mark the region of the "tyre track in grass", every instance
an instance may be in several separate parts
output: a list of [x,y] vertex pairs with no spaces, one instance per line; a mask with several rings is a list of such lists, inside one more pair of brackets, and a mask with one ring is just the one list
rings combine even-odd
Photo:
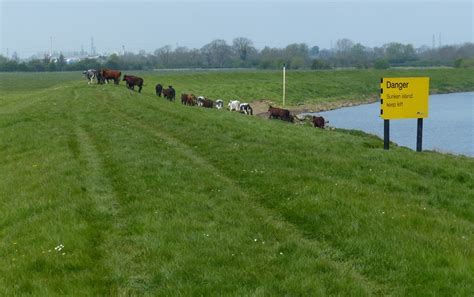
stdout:
[[[108,174],[105,163],[88,123],[84,124],[78,115],[70,116],[72,138],[71,142],[76,142],[69,146],[74,156],[81,165],[81,171],[80,175],[84,184],[83,190],[89,199],[82,204],[81,212],[87,223],[88,241],[87,246],[90,250],[84,252],[88,253],[95,262],[91,268],[94,277],[91,281],[92,285],[97,291],[97,295],[127,295],[127,270],[133,263],[134,254],[129,252],[130,244],[122,231],[126,230],[129,223],[126,219],[127,215],[122,209],[119,196]],[[73,88],[74,99],[79,99],[81,95]]]
[[93,282],[99,282],[98,289],[100,294],[111,293],[103,290],[117,277],[111,274],[113,270],[117,271],[116,266],[122,268],[117,270],[122,271],[129,261],[124,255],[117,255],[112,252],[117,244],[115,237],[121,225],[118,214],[119,212],[119,203],[112,184],[105,174],[101,158],[87,131],[80,127],[76,127],[75,132],[79,151],[77,157],[82,164],[83,172],[82,176],[84,184],[84,190],[89,198],[89,202],[83,206],[88,208],[84,215],[88,226],[88,252],[94,260],[98,260],[99,263],[95,263],[93,268],[94,274],[100,279]]
[[18,95],[13,95],[15,100],[9,101],[3,99],[8,97],[8,95],[2,95],[4,98],[0,98],[0,114],[9,114],[16,113],[41,102],[47,100],[45,99],[50,99],[51,92],[56,92],[64,89],[71,86],[66,85],[61,87],[56,86],[30,93]]
[[[274,228],[290,230],[290,233],[295,234],[298,238],[299,243],[304,245],[308,250],[315,249],[319,251],[316,257],[320,260],[330,262],[331,267],[340,274],[350,277],[353,281],[359,284],[363,284],[363,288],[367,294],[371,294],[389,296],[389,290],[383,285],[374,280],[369,279],[354,269],[355,265],[347,261],[342,262],[333,258],[341,258],[342,253],[327,244],[315,241],[314,239],[308,238],[293,224],[274,211],[263,206],[250,197],[236,182],[222,172],[209,161],[195,152],[195,150],[179,139],[156,127],[144,123],[135,117],[130,115],[116,107],[116,102],[111,101],[110,94],[106,100],[111,112],[117,117],[141,130],[152,137],[160,140],[164,142],[171,148],[179,152],[182,158],[186,159],[208,172],[212,173],[215,178],[221,181],[224,186],[233,189],[246,205],[252,205],[253,216],[261,218],[262,221],[270,222]],[[146,103],[144,107],[156,111],[156,106]],[[160,109],[159,112],[171,114],[168,111]]]

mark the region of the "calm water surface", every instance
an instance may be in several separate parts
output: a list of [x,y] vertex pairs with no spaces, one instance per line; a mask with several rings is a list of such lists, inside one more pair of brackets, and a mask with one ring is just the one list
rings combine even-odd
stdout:
[[[474,114],[474,92],[467,93],[459,93],[436,95],[429,95],[429,117],[423,120],[423,150],[433,150],[474,157],[474,126],[473,122]],[[374,103],[358,106],[338,109],[332,111],[317,113],[328,120],[330,126],[340,128],[361,130],[368,133],[377,135],[383,139],[383,120],[379,117],[380,109],[380,103]],[[416,141],[417,119],[403,119],[401,120],[390,120],[390,141],[397,143],[398,145],[416,149]]]

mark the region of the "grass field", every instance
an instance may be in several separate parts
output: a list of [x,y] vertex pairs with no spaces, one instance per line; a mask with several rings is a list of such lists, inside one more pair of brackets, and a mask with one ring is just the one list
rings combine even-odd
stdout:
[[[291,106],[309,103],[320,103],[349,101],[358,102],[374,101],[378,99],[381,77],[418,76],[430,76],[430,90],[431,94],[470,91],[474,91],[474,69],[455,69],[441,68],[437,69],[370,70],[301,71],[287,71],[287,86],[286,103]],[[192,93],[205,96],[214,99],[221,98],[225,100],[236,99],[248,102],[263,99],[269,100],[282,104],[282,71],[256,71],[252,70],[230,71],[161,71],[153,72],[123,71],[123,74],[131,74],[143,77],[146,85],[142,92],[153,95],[155,84],[160,83],[165,86],[172,85],[177,91],[178,95],[182,93]],[[27,92],[49,86],[59,85],[63,82],[79,80],[82,74],[78,72],[68,72],[66,73],[30,73],[0,74],[1,81],[0,90],[12,92]],[[18,88],[19,81],[23,87]]]
[[[474,285],[474,162],[472,158],[428,152],[418,153],[396,146],[384,152],[382,140],[358,131],[322,130],[228,112],[183,106],[177,102],[168,102],[153,95],[154,83],[174,84],[178,92],[202,93],[210,97],[273,98],[273,93],[278,94],[278,72],[243,72],[231,73],[143,73],[147,85],[142,94],[128,91],[123,85],[88,85],[77,73],[55,74],[0,74],[0,296],[30,295],[35,296],[77,295],[82,296],[215,296],[473,296]],[[357,100],[362,95],[375,96],[369,75],[378,81],[381,72],[330,71],[294,73],[293,84],[308,85],[309,90],[290,96],[290,102],[296,105],[300,97],[306,100]],[[433,91],[472,90],[472,72],[452,70],[430,70],[431,86]],[[309,85],[327,76],[341,82],[347,76],[367,82],[358,88],[335,85],[315,91]],[[402,73],[421,76],[420,69]]]

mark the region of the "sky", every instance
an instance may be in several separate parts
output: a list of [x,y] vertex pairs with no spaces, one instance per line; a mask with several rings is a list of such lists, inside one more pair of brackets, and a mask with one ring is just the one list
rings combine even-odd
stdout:
[[143,0],[139,1],[107,0],[98,1],[82,0],[43,1],[39,0],[0,0],[0,54],[17,52],[22,59],[35,54],[49,51],[51,38],[54,51],[80,51],[82,46],[86,52],[91,50],[91,37],[98,52],[122,52],[122,46],[128,51],[137,52],[142,49],[151,52],[166,45],[199,48],[215,39],[224,39],[230,45],[235,37],[248,37],[259,50],[265,46],[282,47],[292,43],[306,43],[310,47],[316,45],[322,48],[330,48],[338,39],[347,38],[357,43],[372,47],[392,42],[408,43],[418,47],[423,45],[432,46],[434,36],[436,45],[460,44],[466,42],[473,42],[473,0],[452,1],[402,0],[357,1],[283,0],[206,1],[192,0]]

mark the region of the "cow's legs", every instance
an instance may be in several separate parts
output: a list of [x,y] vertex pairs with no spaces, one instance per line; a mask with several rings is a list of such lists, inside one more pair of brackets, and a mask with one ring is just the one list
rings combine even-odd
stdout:
[[93,80],[95,77],[95,75],[93,74],[89,76],[89,82],[88,83],[89,85],[92,84]]

